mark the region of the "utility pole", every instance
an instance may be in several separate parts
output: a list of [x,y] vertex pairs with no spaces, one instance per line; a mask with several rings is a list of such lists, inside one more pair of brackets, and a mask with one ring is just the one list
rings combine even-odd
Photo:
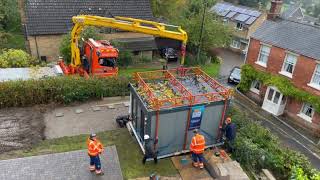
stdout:
[[201,27],[199,41],[198,49],[197,54],[197,61],[199,61],[200,57],[202,42],[203,32],[205,23],[205,19],[207,6],[207,0],[203,0],[203,4],[204,8],[203,13]]

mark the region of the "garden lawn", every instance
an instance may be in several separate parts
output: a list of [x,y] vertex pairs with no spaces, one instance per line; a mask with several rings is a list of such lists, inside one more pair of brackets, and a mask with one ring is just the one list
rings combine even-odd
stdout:
[[[105,146],[116,145],[119,157],[122,172],[125,179],[140,177],[147,177],[151,174],[155,172],[160,175],[164,176],[168,176],[175,175],[178,173],[169,158],[160,160],[156,166],[153,162],[147,162],[146,165],[142,165],[142,153],[135,139],[129,133],[127,129],[119,129],[117,130],[98,133],[99,138]],[[66,137],[42,141],[42,142],[28,150],[24,150],[14,151],[6,153],[0,155],[0,159],[7,159],[23,157],[39,155],[72,151],[86,149],[86,141],[89,135],[80,135],[78,136]]]
[[119,67],[120,71],[119,69],[119,75],[122,76],[130,77],[134,74],[133,73],[137,72],[152,71],[160,69],[161,68],[149,67],[129,67],[127,68]]
[[201,67],[202,70],[206,72],[206,73],[212,77],[218,77],[219,72],[220,68],[220,64],[218,63],[211,63],[211,64],[204,66]]

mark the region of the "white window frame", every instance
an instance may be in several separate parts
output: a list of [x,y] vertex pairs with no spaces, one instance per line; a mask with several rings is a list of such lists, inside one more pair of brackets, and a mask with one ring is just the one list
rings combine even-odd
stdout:
[[[237,40],[233,39],[231,45],[230,46],[235,49],[240,49],[241,45],[241,42]],[[234,42],[237,42],[238,44],[238,46],[234,46]]]
[[[236,25],[235,29],[240,30],[240,31],[244,29],[243,28],[244,24],[240,22],[237,22]],[[239,23],[239,27],[238,29],[238,25]]]
[[[264,44],[262,43],[260,47],[260,49],[258,57],[255,63],[261,66],[266,68],[267,66],[267,65],[269,58],[272,46],[268,45],[269,44]],[[260,61],[261,57],[262,54],[266,56],[267,56],[267,60],[266,62]],[[269,48],[269,52],[262,52],[262,51],[264,47],[265,47]]]
[[307,103],[303,103],[303,105],[301,107],[299,114],[296,115],[298,116],[306,121],[311,123],[315,112],[314,107],[312,107],[311,117],[307,115],[303,112],[303,108],[304,110],[305,106],[310,105],[311,107],[311,104]]
[[[251,85],[250,91],[259,95],[260,93],[261,86],[261,82],[257,80],[254,80]],[[256,88],[257,83],[259,83],[259,89]]]
[[[278,73],[281,74],[287,77],[292,78],[295,68],[296,65],[298,60],[298,55],[290,52],[287,52],[287,53],[283,62],[283,64],[280,72]],[[296,58],[294,64],[293,63],[292,73],[289,72],[285,70],[285,66],[286,66],[289,55],[292,56],[294,56]]]
[[222,20],[224,25],[227,25],[229,23],[229,19],[225,18],[222,19],[224,20]]
[[314,78],[317,76],[319,76],[320,79],[320,63],[318,63],[315,67],[315,69],[312,77],[310,83],[308,83],[308,87],[309,86],[318,90],[320,90],[320,84],[318,84],[314,83]]

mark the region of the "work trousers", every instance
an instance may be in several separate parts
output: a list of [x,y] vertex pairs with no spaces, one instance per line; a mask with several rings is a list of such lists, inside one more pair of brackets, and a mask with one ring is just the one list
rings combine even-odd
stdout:
[[228,153],[233,153],[235,149],[234,144],[234,139],[228,140],[227,138],[226,143],[226,149]]
[[90,156],[90,166],[95,166],[95,168],[97,171],[101,170],[101,164],[100,160],[99,155],[95,156]]
[[202,163],[204,162],[204,158],[202,152],[201,154],[197,154],[192,152],[192,158],[193,162],[197,162]]

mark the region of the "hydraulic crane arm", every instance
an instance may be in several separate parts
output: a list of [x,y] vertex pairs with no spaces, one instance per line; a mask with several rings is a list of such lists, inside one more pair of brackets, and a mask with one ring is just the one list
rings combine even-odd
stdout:
[[[182,52],[181,62],[182,66],[184,64],[186,47],[187,42],[188,38],[187,33],[179,26],[168,25],[166,24],[150,21],[138,19],[122,17],[109,18],[97,16],[85,15],[79,15],[72,18],[74,25],[71,34],[71,51],[72,55],[71,64],[73,67],[77,67],[81,65],[80,55],[80,51],[78,47],[78,40],[80,35],[82,31],[85,26],[93,26],[106,27],[118,29],[133,32],[143,33],[146,34],[182,41],[181,54]],[[176,31],[168,29],[175,29]]]

